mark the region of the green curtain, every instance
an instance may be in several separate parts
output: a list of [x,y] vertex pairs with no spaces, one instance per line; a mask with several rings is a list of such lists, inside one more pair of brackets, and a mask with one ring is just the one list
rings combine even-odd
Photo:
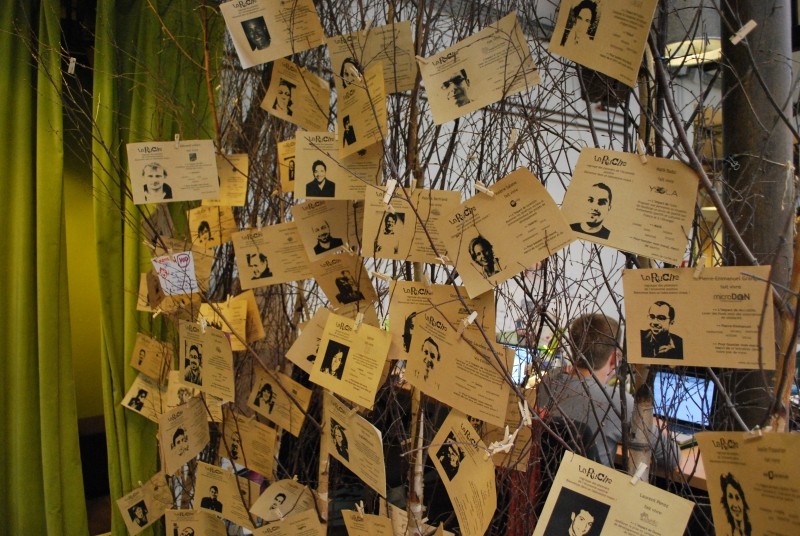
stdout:
[[78,438],[75,393],[70,347],[63,202],[61,77],[59,2],[55,0],[2,2],[0,19],[0,127],[4,140],[0,147],[0,159],[4,167],[0,212],[4,246],[0,258],[2,278],[0,297],[0,344],[5,355],[0,360],[0,416],[0,443],[3,454],[0,464],[0,489],[4,490],[0,503],[0,534],[21,534],[76,535],[88,533]]
[[[93,107],[96,121],[93,146],[95,193],[95,213],[100,281],[104,408],[109,458],[109,475],[112,503],[157,472],[156,426],[148,420],[121,407],[119,403],[137,374],[128,364],[137,331],[160,333],[162,321],[136,311],[136,297],[140,273],[149,270],[150,254],[140,235],[141,213],[129,197],[124,144],[131,142],[172,139],[178,133],[182,139],[213,138],[203,66],[202,9],[214,21],[211,37],[216,51],[222,41],[219,12],[192,0],[98,0]],[[113,506],[113,534],[125,534],[124,524],[117,508]]]

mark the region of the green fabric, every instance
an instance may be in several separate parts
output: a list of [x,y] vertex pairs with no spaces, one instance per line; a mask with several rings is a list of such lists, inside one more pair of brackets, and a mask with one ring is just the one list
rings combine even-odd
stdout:
[[[0,486],[5,492],[0,500],[0,534],[88,535],[78,438],[75,393],[70,348],[63,203],[61,75],[59,5],[57,0],[2,2],[0,17],[0,126],[5,141],[0,145],[0,160],[4,163],[3,194],[0,198],[0,224],[4,230],[0,303],[0,344],[5,354],[0,363],[2,386],[0,390],[0,448],[4,454],[0,463]],[[38,66],[33,60],[38,53]]]
[[[157,472],[156,425],[121,407],[120,402],[137,374],[128,364],[137,331],[158,332],[162,326],[148,315],[136,312],[136,296],[141,272],[149,270],[150,254],[139,234],[141,215],[129,197],[124,144],[131,142],[172,139],[177,132],[182,139],[214,138],[209,118],[205,79],[201,69],[203,53],[198,3],[194,0],[142,2],[138,0],[100,0],[98,4],[95,50],[95,73],[93,90],[96,125],[93,147],[95,192],[95,209],[101,300],[102,357],[105,419],[109,457],[109,477],[112,503]],[[112,527],[113,534],[126,534],[119,510],[113,507]],[[222,43],[219,12],[211,10],[208,15],[215,20],[214,43]],[[179,36],[181,52],[162,29],[162,24],[172,35]],[[158,17],[149,6],[156,6]]]

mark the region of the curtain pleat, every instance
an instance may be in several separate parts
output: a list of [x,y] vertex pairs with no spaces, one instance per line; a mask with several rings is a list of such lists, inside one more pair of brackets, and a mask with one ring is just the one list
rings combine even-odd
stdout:
[[0,12],[0,127],[5,136],[0,148],[0,160],[4,165],[3,192],[0,198],[0,223],[3,229],[0,305],[0,345],[4,354],[0,362],[0,414],[2,418],[0,437],[0,486],[5,492],[0,500],[0,534],[87,535],[88,531],[78,437],[75,392],[70,345],[64,220],[62,138],[60,4],[55,0],[30,1],[22,0],[1,3]]

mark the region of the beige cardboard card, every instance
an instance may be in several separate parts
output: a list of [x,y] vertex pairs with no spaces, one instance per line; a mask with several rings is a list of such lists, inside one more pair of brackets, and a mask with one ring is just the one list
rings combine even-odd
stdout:
[[133,199],[134,204],[157,203],[206,199],[219,197],[219,185],[217,174],[215,151],[212,140],[182,140],[178,142],[153,142],[131,143],[126,146]]
[[231,242],[233,233],[238,232],[239,228],[234,215],[233,208],[228,206],[219,206],[219,212],[221,235],[221,239],[222,243]]
[[199,206],[188,211],[188,222],[192,243],[192,249],[202,251],[210,249],[220,245],[222,241],[219,208],[215,206]]
[[126,408],[136,412],[148,419],[157,423],[159,414],[163,411],[163,406],[166,396],[165,390],[158,382],[143,374],[139,374],[122,400],[121,405]]
[[129,533],[133,535],[139,533],[163,516],[167,508],[171,507],[173,503],[172,495],[164,473],[157,473],[140,487],[134,489],[128,494],[117,500],[118,507]]
[[455,265],[471,298],[479,295],[569,245],[575,238],[563,216],[545,188],[531,172],[524,168],[519,168],[490,187],[494,197],[480,193],[461,204],[457,211],[448,213],[442,226],[442,234],[447,247],[447,256]]
[[195,492],[193,508],[213,512],[224,518],[250,530],[254,529],[248,512],[250,507],[259,495],[259,485],[244,478],[238,477],[225,469],[199,461],[198,461],[196,473]]
[[[389,291],[389,317],[394,320],[390,323],[390,333],[402,340],[404,353],[400,358],[407,359],[411,346],[411,337],[416,324],[427,322],[425,315],[435,309],[439,311],[454,325],[458,325],[470,316],[473,311],[477,312],[476,318],[464,330],[464,336],[470,340],[481,341],[483,338],[478,325],[487,333],[495,333],[495,324],[496,318],[493,292],[487,292],[473,299],[468,299],[462,286],[457,289],[450,285],[428,285],[419,282],[401,281],[391,281]],[[426,360],[426,368],[422,375],[429,376],[437,362]],[[459,294],[465,300],[466,308],[460,303]]]
[[678,161],[647,156],[647,162],[643,164],[638,155],[585,147],[581,153],[562,207],[562,212],[578,238],[680,265],[685,252],[696,202],[698,183],[696,175],[689,167]]
[[157,275],[162,290],[165,296],[196,293],[200,291],[195,273],[193,255],[192,251],[185,251],[171,255],[165,255],[152,259],[152,264]]
[[[623,286],[625,297],[627,350],[629,362],[753,369],[775,369],[774,351],[775,347],[771,293],[766,282],[769,278],[770,266],[753,267],[707,267],[698,274],[694,269],[626,270],[623,274]],[[763,280],[754,279],[745,274],[753,274]]]
[[168,374],[168,379],[165,402],[165,411],[187,403],[192,398],[200,395],[200,391],[194,385],[183,382],[182,375],[180,370],[171,370]]
[[359,233],[363,218],[363,204],[359,202],[340,200],[309,200],[292,207],[292,216],[297,225],[308,258],[313,261],[322,256],[334,252],[340,252],[348,248],[356,247],[359,242]]
[[280,59],[274,62],[271,80],[260,106],[272,115],[295,124],[308,131],[321,131],[327,128],[330,105],[330,92],[328,82],[304,68],[300,67],[286,59]]
[[179,325],[179,359],[183,381],[193,385],[205,392],[227,401],[234,401],[234,377],[232,353],[230,343],[227,337],[222,331],[209,326],[205,328],[198,324],[181,321]]
[[266,418],[295,436],[299,436],[311,398],[312,392],[283,373],[270,374],[259,368],[256,372],[253,388],[248,399],[248,405],[260,415]]
[[461,410],[478,419],[501,426],[505,423],[506,407],[510,389],[506,373],[513,364],[513,352],[495,343],[489,349],[482,336],[468,334],[463,338],[458,333],[460,323],[457,319],[455,324],[440,311],[432,307],[417,314],[413,319],[406,372],[406,379],[417,388],[441,402]]
[[382,433],[364,418],[358,415],[334,396],[326,392],[324,396],[324,417],[325,439],[328,443],[328,452],[380,495],[386,497],[386,471],[384,461]]
[[765,433],[757,436],[743,432],[703,432],[696,435],[700,450],[705,473],[716,533],[738,535],[756,534],[763,535],[795,535],[800,524],[800,511],[797,507],[800,476],[800,466],[797,462],[797,455],[800,450],[800,435],[787,433]]
[[142,333],[137,333],[130,364],[133,368],[153,379],[158,380],[164,380],[173,360],[174,351],[171,344],[157,340]]
[[147,273],[140,273],[139,285],[137,295],[137,299],[136,310],[142,312],[152,313],[154,309],[150,306],[148,282],[148,274],[153,272],[149,272]]
[[213,249],[193,249],[192,252],[196,280],[201,291],[205,292],[209,287],[215,260],[215,253]]
[[385,516],[366,514],[361,514],[355,511],[349,510],[340,510],[349,536],[394,536],[392,522],[390,518]]
[[319,308],[311,319],[304,325],[300,334],[287,352],[286,357],[305,372],[310,374],[317,355],[325,326],[327,322],[330,310],[326,308]]
[[442,217],[458,209],[461,200],[459,192],[423,189],[407,190],[396,189],[391,201],[392,210],[388,209],[387,204],[383,201],[386,191],[385,187],[371,187],[366,190],[362,256],[435,263],[439,262],[431,244],[431,239],[440,255],[446,250],[440,231]]
[[442,124],[539,84],[540,79],[525,36],[517,20],[515,13],[511,13],[493,24],[454,45],[427,58],[418,58],[419,65],[435,124]]
[[185,404],[169,410],[159,416],[159,439],[162,457],[166,474],[172,475],[193,458],[207,445],[210,439],[209,429],[206,417],[206,407],[200,398],[196,397],[191,399]]
[[228,536],[224,522],[213,514],[205,511],[189,509],[180,510],[168,509],[165,513],[165,523],[168,536]]
[[148,246],[155,247],[164,239],[170,238],[174,237],[175,231],[173,221],[167,205],[162,204],[142,207],[142,218],[141,223],[142,233]]
[[246,230],[233,234],[233,241],[242,290],[306,279],[312,276],[308,267],[308,260],[295,222],[288,222],[257,229]]
[[641,0],[632,2],[628,0],[562,0],[557,21],[549,46],[549,51],[572,60],[582,65],[610,76],[633,88],[636,84],[636,79],[641,64],[647,37],[657,3],[657,0]]
[[220,446],[220,454],[232,462],[257,472],[270,479],[274,464],[276,433],[275,429],[259,422],[253,418],[248,418],[240,414],[235,414],[227,404],[223,412],[222,429],[224,441]]
[[329,38],[327,42],[338,93],[346,90],[349,84],[361,84],[364,70],[377,63],[382,65],[387,94],[411,90],[415,81],[417,69],[414,53],[410,21],[401,21],[396,23]]
[[[518,403],[519,399],[514,391],[510,391],[506,413],[506,425],[511,432],[518,430],[512,449],[508,452],[497,452],[491,457],[496,466],[523,472],[527,471],[532,445],[531,426],[524,426],[518,429],[521,421],[521,414]],[[480,433],[483,442],[488,445],[494,442],[499,442],[505,439],[506,427],[499,427],[489,423],[483,423],[482,427],[474,426]]]
[[[391,521],[393,529],[393,534],[399,536],[410,536],[408,525],[408,515],[405,510],[389,503],[384,499],[380,497],[380,509],[381,515],[388,516]],[[438,534],[452,536],[453,533],[447,531],[441,532],[436,530],[433,526],[423,523],[422,528],[422,534]]]
[[265,63],[316,47],[324,42],[324,33],[312,0],[294,0],[290,2],[278,2],[266,0],[248,0],[222,3],[220,8],[243,69]]
[[338,153],[340,143],[335,133],[318,131],[316,132],[298,132],[296,137],[295,156],[297,175],[295,183],[295,198],[318,198],[362,200],[367,186],[377,184],[381,178],[382,149],[379,143],[341,160]]
[[[314,494],[308,487],[292,479],[284,479],[273,483],[266,489],[251,507],[251,512],[268,522],[272,522],[280,520],[288,520],[301,515],[305,512],[312,511],[316,517]],[[272,534],[270,531],[264,534]]]
[[198,313],[202,298],[198,292],[191,294],[182,294],[165,297],[159,304],[157,308],[160,312],[173,315],[180,319],[190,321],[194,321]]
[[544,506],[540,519],[535,528],[533,536],[543,536],[553,534],[586,534],[606,536],[614,536],[624,534],[637,534],[653,536],[665,536],[683,534],[693,507],[694,503],[644,482],[631,483],[631,476],[567,451],[564,455]]
[[296,139],[290,139],[277,144],[278,156],[278,166],[281,189],[283,193],[295,191],[295,149]]
[[339,93],[337,124],[338,138],[341,144],[339,150],[339,156],[343,158],[365,149],[376,143],[382,143],[387,131],[387,122],[386,99],[383,75],[383,69],[381,63],[375,63],[365,70],[361,83],[353,83]]
[[447,416],[429,447],[430,458],[443,482],[452,503],[462,534],[467,536],[484,534],[496,508],[495,470],[492,461],[485,456],[486,448],[464,414],[453,409]]
[[362,258],[356,255],[346,254],[328,256],[311,263],[311,271],[319,286],[331,302],[331,306],[335,309],[341,306],[361,302],[371,302],[377,299],[377,295],[369,277]]
[[230,299],[232,303],[242,301],[246,303],[247,314],[246,323],[246,338],[247,342],[253,342],[262,339],[266,336],[260,310],[254,294],[252,290],[247,290]]
[[[229,298],[229,300],[225,302],[213,304],[205,303],[201,304],[198,319],[201,323],[205,321],[206,325],[218,329],[227,334],[230,342],[231,350],[236,351],[246,350],[246,346],[239,338],[245,339],[246,335],[247,302],[242,300],[235,301]],[[238,337],[231,334],[238,333]]]
[[362,324],[356,328],[355,321],[336,314],[330,313],[328,318],[317,356],[311,372],[310,379],[317,384],[358,405],[368,408],[373,406],[375,396],[386,360],[390,342],[390,334],[374,326]]
[[247,154],[217,154],[217,163],[218,177],[220,185],[220,195],[218,199],[204,199],[201,205],[208,206],[220,206],[235,207],[244,206],[246,200],[248,173],[249,175],[249,162]]
[[327,532],[327,526],[320,521],[319,516],[314,508],[281,520],[279,523],[273,523],[257,529],[253,533],[254,536],[324,536]]

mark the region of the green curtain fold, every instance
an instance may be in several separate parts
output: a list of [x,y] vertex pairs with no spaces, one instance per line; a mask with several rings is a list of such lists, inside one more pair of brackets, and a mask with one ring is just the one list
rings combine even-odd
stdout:
[[0,11],[0,127],[6,136],[0,147],[0,161],[4,162],[3,194],[0,198],[0,221],[5,233],[2,259],[3,287],[0,297],[0,342],[6,354],[0,362],[0,412],[2,419],[0,441],[4,455],[0,464],[0,485],[6,492],[0,502],[0,534],[87,535],[88,531],[78,437],[75,392],[70,346],[62,166],[63,144],[61,91],[60,4],[57,0],[17,1],[3,3]]
[[[211,9],[193,0],[98,0],[93,91],[95,117],[93,151],[93,162],[98,262],[100,279],[102,344],[101,357],[104,391],[104,408],[109,458],[109,475],[112,503],[157,472],[156,426],[148,420],[121,407],[120,401],[138,373],[128,364],[137,331],[158,332],[163,326],[161,322],[135,310],[140,274],[150,269],[150,253],[140,236],[141,212],[130,200],[124,145],[130,142],[172,139],[178,133],[183,139],[213,138],[204,74],[202,70],[203,44],[200,10]],[[218,50],[222,42],[219,12],[209,10],[208,15],[215,20],[214,49]],[[115,505],[111,524],[113,534],[125,534],[124,523]]]

